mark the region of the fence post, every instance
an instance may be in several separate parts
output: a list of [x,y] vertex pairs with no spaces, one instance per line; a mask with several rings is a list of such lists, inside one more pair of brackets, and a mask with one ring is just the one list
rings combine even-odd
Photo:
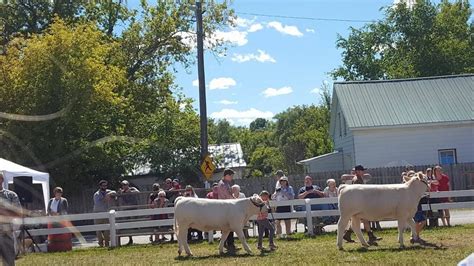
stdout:
[[110,234],[110,245],[111,247],[115,247],[117,246],[117,242],[116,225],[116,211],[112,209],[112,210],[109,211],[109,216]]
[[310,199],[306,198],[308,199],[305,199],[305,203],[306,217],[306,225],[308,230],[308,234],[312,236],[314,235],[313,229],[313,225],[311,212],[311,208]]

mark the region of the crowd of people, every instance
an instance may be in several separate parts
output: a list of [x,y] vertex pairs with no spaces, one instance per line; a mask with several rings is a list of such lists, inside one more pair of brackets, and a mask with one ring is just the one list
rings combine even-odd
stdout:
[[[259,194],[266,199],[268,193],[268,201],[274,200],[278,202],[299,199],[333,197],[338,197],[338,188],[336,179],[328,179],[324,189],[314,184],[312,176],[305,176],[304,181],[304,186],[296,190],[290,185],[289,180],[282,170],[277,170],[274,175],[276,183],[273,193],[263,191]],[[127,205],[129,210],[138,204],[137,197],[133,197],[132,193],[140,192],[125,180],[121,181],[121,187],[117,192],[107,189],[108,182],[102,179],[99,183],[99,189],[94,195],[94,211],[107,211],[115,201],[120,200],[122,206]],[[193,187],[188,185],[183,188],[179,180],[167,178],[162,185],[154,183],[147,203],[150,208],[160,208],[171,207],[178,196],[193,197],[198,197]],[[234,171],[230,169],[225,169],[222,179],[218,182],[213,183],[210,190],[205,197],[209,199],[237,199],[247,197],[241,191],[240,186],[232,183]],[[278,238],[284,238],[292,234],[291,219],[287,218],[275,220],[263,213],[258,216],[257,223],[262,229],[262,233],[267,236],[272,235],[269,248],[274,249],[273,234]],[[426,224],[426,217],[430,219],[430,226],[437,226],[439,217],[444,225],[450,227],[450,219],[449,210],[441,210],[435,213],[431,211],[425,213],[420,210],[414,217],[419,233]],[[449,177],[443,173],[441,166],[437,166],[432,169],[428,168],[425,172],[429,183],[431,192],[444,191],[449,190]],[[350,174],[343,174],[340,179],[340,184],[366,184],[371,179],[371,175],[365,172],[366,170],[362,165],[358,165],[352,169]],[[381,229],[379,221],[369,221],[363,220],[364,228],[369,238],[369,244],[376,245],[381,238],[376,236],[372,230]],[[337,203],[311,205],[311,210],[330,210],[337,209]],[[109,238],[107,231],[102,231],[97,234],[99,246],[108,246]],[[192,229],[188,233],[188,240],[204,240],[203,232]],[[315,221],[324,225],[337,223],[338,216],[327,216]],[[290,206],[279,206],[269,210],[278,213],[288,213],[293,211]],[[150,241],[155,243],[169,240],[160,234],[150,236]],[[352,231],[350,227],[344,234],[344,240],[352,243]],[[152,215],[151,219],[156,220],[172,218],[168,214]],[[233,237],[229,237],[225,246],[230,250],[235,249]],[[450,199],[442,198],[440,199],[431,199],[430,203],[446,202]],[[270,229],[264,219],[269,219],[274,228]],[[107,219],[102,220],[95,220],[96,224],[107,223]],[[424,197],[420,202],[420,207],[428,201]],[[401,175],[406,176],[410,172],[406,171]],[[300,206],[299,212],[304,210],[304,206]],[[170,234],[170,240],[173,240],[173,234]],[[129,244],[133,243],[130,236]],[[167,227],[162,227],[158,229],[167,229]]]
[[[276,181],[273,193],[266,191],[259,192],[261,197],[267,204],[266,208],[262,208],[256,220],[259,235],[258,248],[263,250],[262,239],[264,235],[269,236],[269,246],[271,250],[277,249],[273,237],[282,238],[292,234],[291,219],[273,219],[273,215],[269,216],[273,211],[277,213],[288,213],[293,211],[290,206],[282,204],[273,209],[269,207],[272,200],[278,202],[299,199],[333,197],[338,197],[338,188],[336,179],[328,179],[324,189],[314,184],[312,176],[305,176],[304,181],[304,186],[296,190],[291,186],[288,178],[282,170],[277,170],[274,175]],[[120,188],[116,190],[109,189],[109,184],[105,179],[98,182],[99,189],[93,195],[93,212],[105,212],[114,206],[119,205],[124,209],[137,209],[140,203],[138,195],[140,191],[126,180],[120,181]],[[189,197],[198,197],[193,187],[189,185],[182,187],[179,179],[166,178],[163,184],[154,183],[146,204],[149,208],[161,208],[172,207],[175,199],[180,196]],[[440,218],[443,226],[451,226],[449,210],[425,211],[421,208],[422,204],[430,204],[450,202],[451,198],[421,198],[415,218],[417,236],[411,242],[423,243],[420,234],[425,226],[437,226]],[[212,184],[210,191],[206,195],[206,199],[239,199],[247,197],[241,191],[240,186],[232,183],[234,171],[230,169],[225,169],[221,180]],[[423,171],[427,178],[430,192],[450,191],[449,178],[440,166],[436,166]],[[51,216],[67,214],[69,205],[67,199],[63,197],[63,190],[60,186],[53,189],[54,197],[49,200],[47,207],[47,214]],[[340,179],[340,184],[366,184],[371,178],[362,165],[358,165],[352,169],[351,173],[342,175]],[[374,235],[372,229],[381,228],[377,221],[369,221],[363,220],[364,228],[369,238],[369,244],[376,245],[381,238]],[[18,198],[14,192],[0,187],[0,199],[18,205]],[[109,230],[97,231],[98,246],[107,247],[110,243]],[[337,204],[317,204],[311,205],[311,210],[328,210],[337,209]],[[172,232],[168,240],[162,233],[150,235],[150,241],[155,243],[174,239]],[[203,233],[197,230],[191,229],[188,233],[188,240],[194,239],[203,240]],[[235,250],[233,233],[231,233],[226,242],[225,247],[230,251]],[[334,216],[323,217],[322,223],[327,224],[333,224],[337,222],[338,217]],[[153,220],[160,220],[172,218],[170,214],[158,214],[149,217]],[[414,174],[411,168],[402,173],[402,182],[406,182],[408,178]],[[351,237],[352,231],[349,227],[343,238],[348,242],[354,242]],[[107,224],[109,219],[96,219],[94,224]],[[9,259],[10,255],[5,254],[9,249],[2,246],[2,257]],[[5,235],[0,235],[3,239],[1,243],[9,243]],[[55,227],[60,227],[65,225],[55,223],[48,226]],[[163,226],[157,229],[167,230],[172,228]],[[129,244],[133,243],[133,237],[129,236]],[[0,186],[2,183],[2,177],[0,173]],[[53,238],[48,240],[54,242]]]

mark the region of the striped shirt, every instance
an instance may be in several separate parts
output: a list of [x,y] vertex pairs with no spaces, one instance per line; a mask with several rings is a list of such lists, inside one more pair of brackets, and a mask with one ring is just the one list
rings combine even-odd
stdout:
[[[15,208],[21,208],[21,205],[18,197],[16,193],[12,191],[6,189],[2,189],[1,191],[0,189],[0,208],[11,209],[12,207]],[[12,231],[12,227],[10,223],[8,223],[0,222],[0,233],[7,233]]]

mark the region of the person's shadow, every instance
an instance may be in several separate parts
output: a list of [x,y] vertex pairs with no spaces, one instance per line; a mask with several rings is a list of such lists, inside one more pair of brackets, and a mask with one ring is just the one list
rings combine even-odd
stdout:
[[202,260],[212,258],[224,258],[228,257],[231,258],[250,257],[255,256],[255,254],[250,254],[244,253],[246,254],[240,254],[233,252],[225,252],[227,253],[220,254],[216,254],[201,256],[179,256],[175,257],[175,260],[179,261],[198,260]]

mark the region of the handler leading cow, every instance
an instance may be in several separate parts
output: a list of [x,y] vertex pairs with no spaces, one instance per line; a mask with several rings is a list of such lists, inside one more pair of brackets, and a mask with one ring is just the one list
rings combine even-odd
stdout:
[[428,190],[428,186],[425,180],[424,176],[421,172],[415,174],[409,181],[403,184],[381,185],[342,185],[339,189],[339,209],[341,214],[338,222],[337,241],[338,248],[342,249],[344,231],[351,220],[353,230],[356,234],[361,244],[365,247],[369,246],[362,234],[360,226],[362,219],[374,221],[389,219],[397,220],[399,234],[398,238],[401,248],[404,247],[403,238],[403,232],[408,222],[412,232],[412,237],[416,239],[415,226],[413,218],[417,210],[417,205],[422,197]]
[[243,229],[244,225],[249,219],[253,215],[257,214],[264,205],[264,201],[256,194],[249,198],[229,200],[220,200],[197,198],[192,198],[178,197],[175,201],[175,231],[177,235],[179,249],[177,254],[181,255],[183,246],[187,255],[192,256],[187,240],[187,232],[189,228],[197,229],[206,232],[214,230],[222,230],[222,235],[219,246],[219,252],[223,254],[224,243],[231,231],[237,234],[245,250],[250,254],[251,252],[244,236]]

